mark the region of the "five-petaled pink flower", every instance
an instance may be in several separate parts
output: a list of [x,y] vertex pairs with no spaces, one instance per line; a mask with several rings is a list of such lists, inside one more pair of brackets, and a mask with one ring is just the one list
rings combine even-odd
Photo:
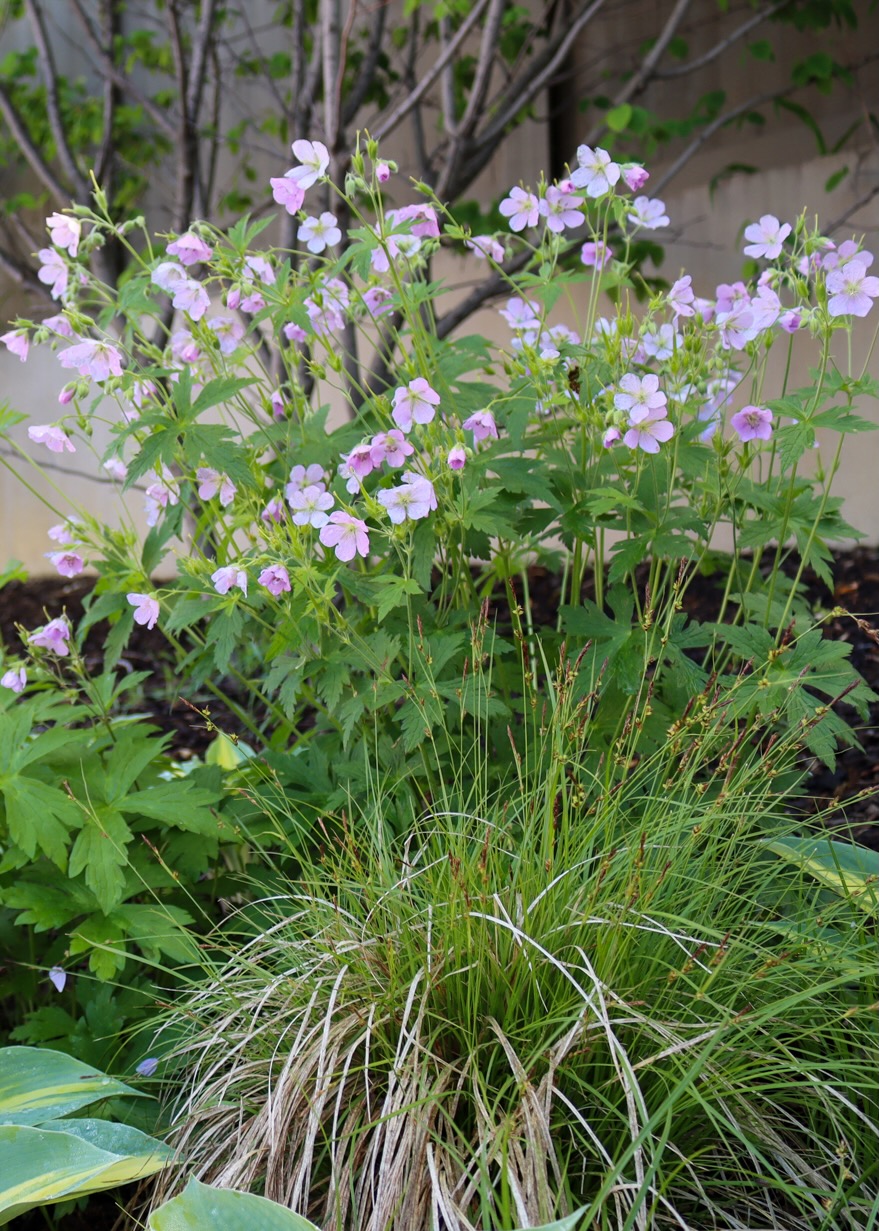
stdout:
[[477,235],[465,240],[465,246],[472,251],[477,258],[482,259],[490,258],[497,263],[502,262],[505,255],[504,246],[492,235]]
[[405,432],[409,431],[414,423],[424,425],[432,421],[441,397],[428,383],[425,378],[417,377],[405,387],[400,387],[395,390],[393,401],[394,406],[392,416],[397,427]]
[[298,229],[297,238],[305,242],[308,251],[314,254],[321,254],[328,246],[333,247],[341,241],[341,231],[338,226],[336,216],[329,212],[323,212],[319,217],[307,216]]
[[826,284],[830,297],[828,304],[828,312],[830,316],[851,315],[864,318],[871,309],[873,299],[879,296],[879,278],[867,275],[867,267],[861,260],[851,259],[827,273]]
[[751,405],[747,405],[731,417],[730,423],[742,442],[747,442],[755,439],[767,441],[771,438],[772,432],[773,412],[769,409]]
[[71,629],[65,617],[59,617],[50,621],[42,628],[29,635],[27,639],[31,645],[49,650],[59,656],[66,656],[69,651],[68,641],[71,637]]
[[64,430],[56,425],[35,425],[28,428],[28,437],[36,443],[44,444],[51,452],[60,453],[66,451],[73,453],[77,451]]
[[12,668],[6,671],[0,679],[0,687],[8,689],[16,694],[20,694],[25,688],[27,681],[27,674],[25,666],[17,668]]
[[353,559],[355,555],[367,556],[369,551],[369,531],[365,522],[342,510],[337,510],[330,515],[328,523],[321,528],[319,537],[323,545],[334,549],[336,557],[344,563]]
[[191,232],[187,232],[176,239],[166,249],[167,253],[177,256],[180,262],[185,266],[209,260],[214,250],[198,236]]
[[29,350],[29,337],[26,329],[21,329],[7,332],[0,337],[0,342],[4,343],[10,353],[18,357],[21,362],[26,362]]
[[385,508],[392,523],[398,525],[407,520],[417,520],[427,516],[436,502],[432,483],[421,476],[410,476],[411,480],[393,488],[380,490],[377,494],[378,501]]
[[334,498],[322,485],[310,485],[303,488],[291,491],[288,497],[291,510],[293,523],[300,526],[310,525],[315,528],[322,528],[329,520],[328,511],[333,508]]
[[539,219],[540,211],[538,198],[534,194],[516,186],[511,189],[509,195],[500,203],[499,212],[509,220],[510,229],[515,232],[519,232],[528,227],[533,227],[537,225]]
[[624,444],[631,449],[639,448],[643,451],[652,454],[658,453],[660,443],[668,441],[674,434],[674,426],[667,420],[667,408],[663,407],[649,410],[634,423],[630,417],[630,426],[623,438]]
[[405,458],[414,452],[414,446],[406,439],[401,430],[397,429],[390,429],[389,431],[380,433],[374,436],[370,443],[370,454],[373,465],[377,467],[384,464],[391,468],[397,468],[405,464]]
[[291,591],[291,586],[287,569],[282,565],[276,564],[265,567],[259,575],[258,582],[267,589],[272,596],[277,597],[282,593]]
[[690,275],[686,275],[675,281],[668,294],[667,302],[673,310],[675,317],[682,316],[689,317],[695,314],[694,302],[695,298],[691,285],[692,280]]
[[609,153],[600,147],[593,148],[582,144],[577,150],[578,167],[571,173],[570,179],[575,187],[585,189],[588,197],[597,198],[610,191],[620,178],[621,168],[613,162]]
[[282,205],[290,215],[296,215],[302,206],[305,195],[304,190],[295,179],[293,171],[288,171],[284,177],[271,177],[270,182],[275,202]]
[[632,204],[631,212],[627,215],[628,219],[634,226],[649,230],[657,229],[669,225],[669,218],[665,212],[666,207],[663,201],[659,199],[651,199],[645,196],[640,196],[635,198]]
[[497,426],[493,414],[489,409],[475,412],[465,420],[462,426],[464,430],[472,431],[475,444],[486,439],[498,439],[498,433]]
[[329,154],[326,146],[320,142],[313,142],[306,140],[300,139],[292,143],[292,152],[302,165],[292,170],[286,174],[304,191],[317,182],[325,173],[329,165]]
[[612,258],[612,253],[603,241],[587,241],[582,247],[580,256],[582,264],[587,267],[597,267],[599,271],[603,270]]
[[773,260],[781,254],[783,243],[792,230],[791,224],[782,224],[775,216],[767,214],[760,217],[758,223],[751,224],[745,229],[744,236],[749,242],[744,248],[744,253],[755,258],[764,258]]
[[547,229],[555,233],[561,233],[567,228],[574,228],[581,225],[585,221],[580,205],[579,199],[571,197],[570,193],[565,193],[559,186],[549,186],[539,204],[540,214],[545,217]]
[[659,379],[657,375],[649,373],[640,378],[633,374],[629,373],[622,376],[619,383],[620,391],[614,394],[614,404],[618,410],[627,412],[630,424],[634,425],[646,419],[652,412],[661,410],[663,414],[667,413],[666,406],[667,402],[666,395],[659,390]]
[[58,354],[59,362],[64,369],[76,369],[81,376],[88,376],[96,383],[101,383],[110,377],[122,375],[122,353],[110,343],[92,339],[87,339],[65,349]]
[[81,236],[81,223],[79,219],[58,213],[53,213],[46,220],[46,225],[50,233],[51,242],[58,248],[66,250],[71,257],[76,257]]
[[149,630],[153,629],[159,617],[160,611],[159,602],[153,597],[144,593],[131,592],[126,595],[128,602],[134,607],[133,620],[139,625],[144,626]]
[[211,580],[217,593],[225,596],[232,588],[237,587],[241,589],[245,596],[247,595],[248,578],[246,572],[236,565],[228,565],[219,568],[212,573]]
[[71,550],[55,552],[43,553],[51,562],[61,576],[72,578],[81,574],[85,566],[83,558],[78,552]]
[[209,467],[201,467],[197,469],[198,495],[203,500],[209,500],[219,493],[220,505],[226,509],[233,502],[237,490],[235,484],[226,476]]
[[61,254],[54,249],[42,249],[37,253],[41,266],[37,274],[38,280],[51,288],[50,292],[52,299],[61,299],[67,291],[69,278],[69,270]]

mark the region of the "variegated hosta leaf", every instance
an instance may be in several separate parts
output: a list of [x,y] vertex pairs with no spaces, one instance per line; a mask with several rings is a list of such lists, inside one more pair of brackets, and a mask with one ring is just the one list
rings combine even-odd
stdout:
[[214,1188],[192,1179],[182,1193],[151,1213],[147,1231],[257,1231],[317,1231],[312,1223],[285,1207],[259,1196],[235,1190]]
[[20,1214],[72,1196],[81,1196],[150,1176],[171,1160],[171,1151],[160,1142],[131,1127],[108,1122],[84,1119],[53,1122],[52,1128],[15,1124],[0,1125],[0,1225],[4,1225]]
[[37,1125],[70,1114],[102,1099],[121,1095],[140,1096],[140,1092],[63,1053],[47,1049],[19,1046],[0,1049],[0,1125]]

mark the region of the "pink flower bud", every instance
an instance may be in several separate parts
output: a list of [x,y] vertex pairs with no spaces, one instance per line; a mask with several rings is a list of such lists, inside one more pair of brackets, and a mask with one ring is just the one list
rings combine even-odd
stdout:
[[447,463],[450,469],[457,471],[461,470],[465,466],[467,459],[466,451],[463,445],[457,444],[450,449],[447,459]]

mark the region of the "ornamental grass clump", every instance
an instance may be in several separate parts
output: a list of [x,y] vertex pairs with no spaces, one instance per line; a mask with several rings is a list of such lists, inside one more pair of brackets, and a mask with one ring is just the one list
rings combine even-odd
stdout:
[[271,898],[245,907],[216,934],[210,971],[174,1009],[157,1041],[173,1109],[173,1137],[187,1174],[215,1184],[258,1191],[334,1231],[531,1227],[584,1207],[583,1228],[843,1229],[865,1226],[879,1199],[875,1170],[879,1117],[876,1089],[875,874],[836,876],[822,842],[803,859],[772,782],[793,764],[795,743],[740,729],[738,690],[705,693],[658,750],[633,757],[633,727],[617,739],[598,773],[587,755],[588,719],[601,697],[576,700],[580,662],[555,675],[552,710],[532,710],[514,748],[516,772],[499,785],[483,751],[466,759],[429,811],[410,817],[407,832],[395,839],[388,818],[397,784],[380,781],[332,827],[319,859],[290,861],[295,873]]

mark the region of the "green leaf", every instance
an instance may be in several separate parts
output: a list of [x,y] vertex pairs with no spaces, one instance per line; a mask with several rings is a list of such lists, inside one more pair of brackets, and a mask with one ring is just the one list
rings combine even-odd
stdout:
[[202,389],[188,412],[193,419],[208,409],[232,400],[244,389],[255,383],[256,377],[244,378],[223,377],[209,381]]
[[404,605],[407,595],[417,595],[421,593],[421,585],[413,578],[393,576],[376,578],[376,596],[374,600],[378,620],[382,621],[388,614],[392,610],[399,606]]
[[19,776],[0,784],[5,803],[6,819],[10,838],[29,858],[33,858],[38,848],[62,870],[66,867],[69,831],[82,824],[82,813],[62,790],[33,778]]
[[30,1209],[40,1208],[73,1195],[81,1196],[145,1178],[171,1161],[172,1152],[160,1142],[133,1128],[103,1121],[79,1120],[59,1122],[59,1127],[38,1128],[19,1125],[0,1126],[0,1153],[3,1159],[3,1171],[0,1180],[0,1226]]
[[848,899],[860,909],[871,916],[879,915],[879,853],[868,848],[834,839],[795,837],[783,837],[765,841],[767,848],[783,859],[796,865],[833,892]]
[[49,1049],[22,1047],[0,1047],[0,1125],[38,1125],[59,1117],[69,1115],[98,1101],[123,1095],[140,1096],[140,1092],[66,1054]]
[[108,914],[122,899],[125,880],[123,869],[128,865],[128,845],[132,838],[132,833],[119,811],[112,807],[93,806],[71,850],[68,871],[71,877],[85,871],[85,882],[95,895],[102,910]]
[[215,1189],[192,1178],[183,1193],[151,1213],[146,1231],[316,1231],[314,1224],[290,1210],[261,1196],[230,1189]]

